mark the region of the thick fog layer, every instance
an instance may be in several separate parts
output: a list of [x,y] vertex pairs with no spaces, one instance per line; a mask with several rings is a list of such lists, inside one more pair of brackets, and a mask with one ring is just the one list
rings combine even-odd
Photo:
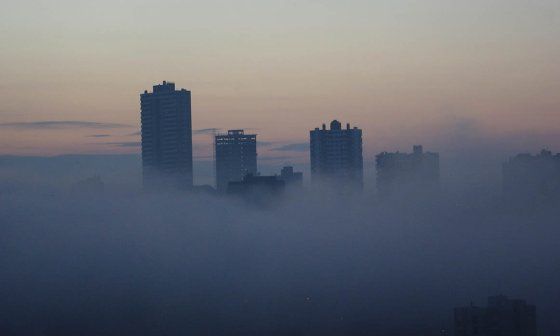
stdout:
[[[6,335],[337,335],[439,335],[441,329],[452,329],[453,308],[474,302],[484,306],[488,295],[502,294],[526,300],[536,305],[540,335],[555,335],[560,332],[558,316],[560,297],[560,209],[557,204],[528,209],[512,208],[500,200],[499,175],[478,170],[481,183],[461,183],[457,178],[437,196],[423,197],[414,194],[391,201],[378,200],[370,191],[351,196],[305,191],[289,193],[262,208],[246,202],[204,194],[146,194],[138,191],[136,165],[130,165],[130,176],[120,175],[117,186],[104,176],[105,191],[72,188],[55,167],[32,178],[28,170],[14,168],[9,158],[3,158],[0,200],[0,298],[1,302],[0,329]],[[472,176],[477,174],[462,172],[455,176]]]

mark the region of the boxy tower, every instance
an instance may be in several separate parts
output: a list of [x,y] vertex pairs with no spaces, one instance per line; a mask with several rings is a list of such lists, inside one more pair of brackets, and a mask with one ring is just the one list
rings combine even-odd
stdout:
[[191,92],[184,89],[175,90],[175,83],[163,81],[163,83],[153,86],[153,92],[144,91],[140,96],[141,104],[142,163],[143,167],[143,179],[144,187],[148,189],[187,189],[193,186],[192,134],[191,113]]
[[311,180],[313,184],[321,183],[334,184],[339,187],[348,187],[361,189],[363,186],[363,167],[362,144],[362,130],[356,127],[351,128],[348,123],[346,129],[342,129],[340,121],[334,120],[330,123],[330,128],[328,131],[324,123],[322,129],[316,128],[310,131],[310,151],[311,173]]
[[257,161],[256,134],[245,134],[243,130],[229,130],[227,134],[220,134],[215,136],[215,157],[216,179],[216,186],[218,191],[224,193],[227,191],[228,183],[234,181],[242,181],[247,174],[257,175]]

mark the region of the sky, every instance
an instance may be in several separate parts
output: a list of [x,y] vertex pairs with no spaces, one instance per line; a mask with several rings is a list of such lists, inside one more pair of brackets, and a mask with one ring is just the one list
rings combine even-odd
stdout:
[[381,150],[406,150],[420,142],[431,149],[450,152],[469,143],[492,143],[509,154],[546,147],[560,151],[560,1],[483,0],[465,1],[432,0],[414,1],[311,1],[216,0],[202,1],[101,0],[93,2],[63,0],[5,1],[0,18],[0,154],[31,155],[138,153],[139,94],[166,79],[192,91],[195,160],[211,159],[211,129],[243,128],[258,134],[260,157],[290,161],[307,160],[308,131],[335,118],[364,129],[364,157],[368,159]]

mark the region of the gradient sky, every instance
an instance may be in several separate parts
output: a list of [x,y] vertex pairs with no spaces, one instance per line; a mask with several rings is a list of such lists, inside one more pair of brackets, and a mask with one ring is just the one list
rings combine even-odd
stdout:
[[[164,1],[124,0],[72,1],[68,0],[4,1],[0,17],[0,154],[51,155],[69,153],[129,153],[138,151],[139,93],[164,79],[193,91],[193,129],[249,128],[260,135],[262,157],[305,158],[301,144],[308,142],[308,130],[334,118],[360,126],[364,130],[365,158],[381,150],[405,150],[417,142],[438,150],[450,150],[466,141],[511,141],[512,150],[537,150],[539,145],[560,150],[560,2],[556,0],[479,0],[465,1],[433,0],[411,1],[335,0],[279,1],[253,0]],[[195,154],[198,159],[211,158],[211,133],[199,130],[195,136]]]

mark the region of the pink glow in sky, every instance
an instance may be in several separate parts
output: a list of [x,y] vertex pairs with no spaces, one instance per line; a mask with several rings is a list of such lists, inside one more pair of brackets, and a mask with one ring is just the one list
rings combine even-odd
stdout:
[[[424,143],[436,149],[448,148],[465,125],[471,126],[468,140],[508,139],[522,151],[542,144],[559,150],[560,108],[560,2],[550,0],[532,1],[510,0],[478,1],[427,0],[423,1],[203,1],[48,1],[10,1],[0,13],[0,154],[49,155],[68,153],[138,153],[139,93],[166,79],[193,92],[193,129],[220,128],[251,128],[266,145],[258,149],[265,155],[290,155],[296,160],[307,157],[305,152],[277,150],[285,145],[307,143],[309,130],[335,118],[364,129],[365,157],[379,150],[408,149],[413,143]],[[202,132],[194,137],[196,157],[203,159],[211,156],[210,135]],[[83,121],[103,124],[62,124],[55,127],[33,124],[42,121]]]

